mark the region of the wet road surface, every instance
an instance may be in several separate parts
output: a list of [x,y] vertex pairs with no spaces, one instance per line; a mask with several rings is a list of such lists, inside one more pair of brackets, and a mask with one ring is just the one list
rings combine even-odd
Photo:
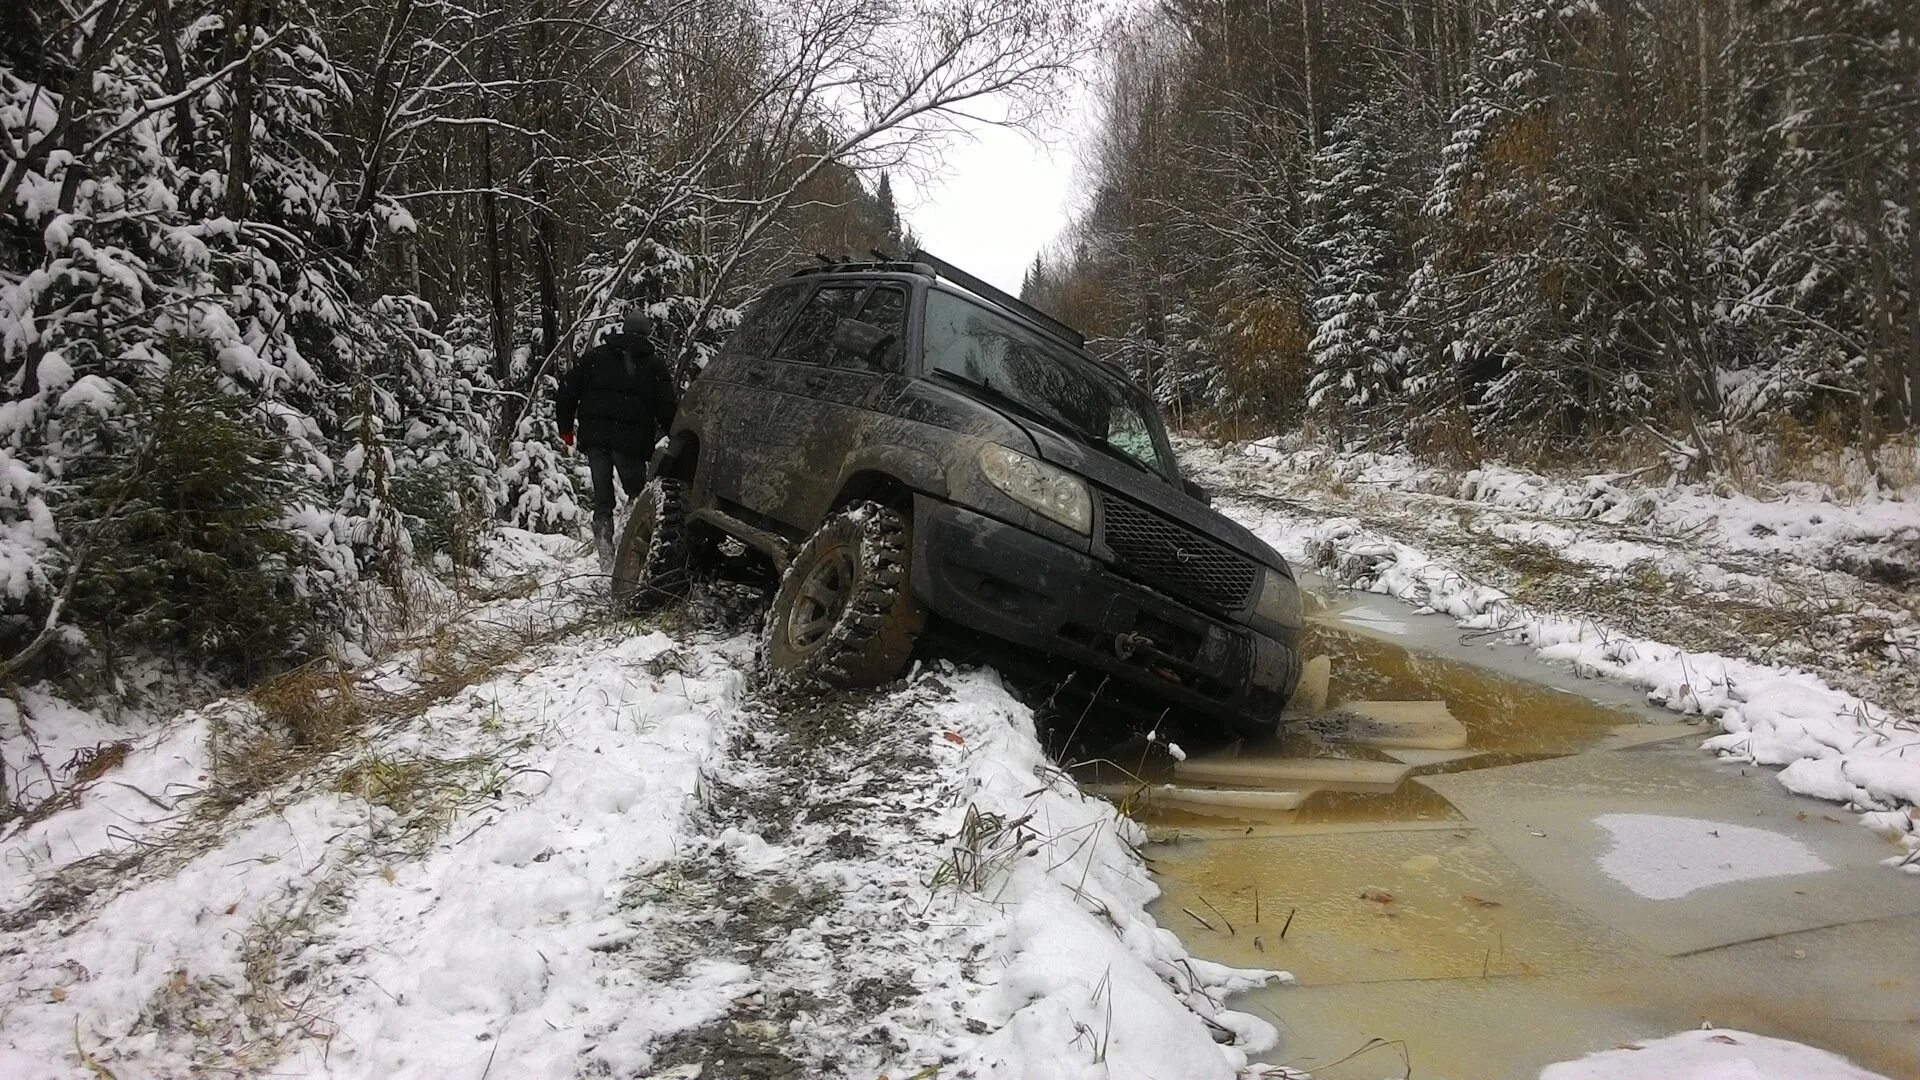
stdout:
[[[1204,959],[1293,972],[1299,985],[1267,987],[1235,1002],[1278,1022],[1283,1043],[1266,1057],[1326,1078],[1400,1076],[1469,1079],[1530,1076],[1546,1064],[1708,1023],[1787,1038],[1831,1050],[1895,1078],[1920,1074],[1920,882],[1879,864],[1896,850],[1834,805],[1790,795],[1767,770],[1718,761],[1696,747],[1709,730],[1644,706],[1634,691],[1549,670],[1516,648],[1466,641],[1448,621],[1378,597],[1334,596],[1312,620],[1308,650],[1333,657],[1329,713],[1299,721],[1277,741],[1196,759],[1182,776],[1108,787],[1151,831],[1149,855],[1165,892],[1156,915]],[[1377,746],[1344,738],[1341,704],[1356,701],[1439,701],[1466,732],[1465,747]]]

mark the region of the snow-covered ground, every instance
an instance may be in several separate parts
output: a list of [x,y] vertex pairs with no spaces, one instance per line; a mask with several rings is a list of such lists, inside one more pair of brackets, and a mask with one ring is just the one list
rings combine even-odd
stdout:
[[[716,610],[634,624],[601,617],[575,545],[507,532],[494,552],[484,598],[444,603],[432,626],[340,678],[113,722],[29,690],[39,748],[14,714],[0,715],[11,761],[28,761],[63,798],[0,832],[0,1077],[245,1075],[615,1077],[932,1076],[1267,1078],[1300,1075],[1257,1060],[1275,1039],[1266,1021],[1230,1008],[1231,993],[1286,976],[1203,963],[1146,913],[1158,890],[1139,853],[1140,828],[1082,792],[1043,756],[1030,713],[987,670],[924,669],[890,692],[819,698],[769,691],[753,676],[752,637]],[[1644,686],[1653,701],[1720,721],[1713,749],[1779,765],[1788,786],[1869,807],[1873,824],[1909,835],[1916,784],[1911,719],[1809,673],[1748,656],[1684,648],[1494,585],[1462,551],[1506,532],[1555,541],[1571,567],[1618,566],[1640,528],[1677,557],[1723,566],[1719,549],[1658,531],[1672,500],[1615,522],[1612,496],[1581,504],[1568,487],[1529,477],[1436,496],[1437,475],[1379,458],[1346,481],[1403,468],[1411,479],[1373,486],[1363,520],[1295,457],[1271,448],[1188,449],[1229,510],[1290,555],[1355,586],[1393,594],[1533,643],[1547,659]],[[1828,1054],[1737,1032],[1691,1032],[1557,1067],[1548,1076],[1865,1076]],[[1459,547],[1427,546],[1436,509],[1459,502],[1478,514]],[[349,723],[315,748],[288,741],[282,727],[302,709]],[[1857,511],[1855,543],[1902,515],[1891,501]],[[63,754],[126,742],[92,767]],[[1664,824],[1616,821],[1624,836]]]
[[1396,454],[1342,456],[1266,443],[1182,446],[1183,458],[1220,495],[1220,506],[1293,560],[1348,587],[1385,594],[1452,616],[1463,629],[1492,633],[1534,647],[1544,660],[1641,688],[1654,705],[1715,720],[1722,732],[1704,742],[1714,752],[1780,768],[1779,780],[1794,792],[1848,804],[1861,812],[1864,825],[1900,838],[1908,854],[1888,861],[1920,874],[1920,725],[1915,711],[1920,687],[1920,599],[1901,582],[1920,562],[1920,487],[1870,491],[1844,500],[1831,490],[1791,484],[1767,500],[1709,486],[1633,487],[1615,475],[1559,479],[1495,466],[1455,475]]
[[313,702],[363,701],[358,729],[323,753],[306,754],[274,737],[260,697],[221,699],[171,718],[137,739],[116,767],[72,783],[63,809],[14,824],[0,840],[0,1075],[21,1078],[221,1072],[343,1076],[932,1075],[930,1067],[1034,1077],[1234,1077],[1275,1035],[1265,1021],[1224,1008],[1226,995],[1286,975],[1237,971],[1196,960],[1144,911],[1157,892],[1136,850],[1142,832],[1045,760],[1028,713],[988,671],[926,670],[894,692],[835,699],[772,698],[754,687],[751,638],[714,626],[642,627],[595,618],[577,567],[547,555],[540,584],[474,607],[423,642],[314,692]]

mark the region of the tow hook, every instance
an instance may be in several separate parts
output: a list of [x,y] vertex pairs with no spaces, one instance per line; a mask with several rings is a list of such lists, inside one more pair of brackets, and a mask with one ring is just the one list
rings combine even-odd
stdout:
[[1133,632],[1126,632],[1117,635],[1114,640],[1114,649],[1117,656],[1124,660],[1130,660],[1138,649],[1143,646],[1150,647],[1154,644],[1152,639],[1146,635]]

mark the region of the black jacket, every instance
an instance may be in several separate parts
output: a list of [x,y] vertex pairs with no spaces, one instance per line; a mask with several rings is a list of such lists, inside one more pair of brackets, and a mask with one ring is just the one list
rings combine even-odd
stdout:
[[577,445],[582,449],[606,449],[643,456],[650,454],[660,434],[670,429],[677,403],[671,372],[648,341],[615,334],[587,352],[560,381],[557,397],[558,428],[563,436],[574,431],[577,417],[578,427]]

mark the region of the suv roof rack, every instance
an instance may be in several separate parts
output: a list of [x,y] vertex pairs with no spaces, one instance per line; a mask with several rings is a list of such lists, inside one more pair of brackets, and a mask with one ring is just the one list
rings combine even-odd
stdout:
[[1081,349],[1085,349],[1086,339],[1082,333],[1033,306],[942,259],[923,250],[916,249],[910,257],[914,261],[931,267],[937,274],[984,298],[1009,308]]
[[791,277],[800,277],[821,274],[847,272],[901,272],[934,275],[938,272],[935,267],[924,263],[901,260],[829,261],[817,265],[800,267],[792,272]]
[[889,259],[837,261],[823,255],[819,265],[803,266],[793,271],[790,277],[852,272],[895,272],[920,274],[944,278],[983,298],[1007,308],[1078,348],[1084,349],[1087,341],[1082,333],[1031,305],[946,261],[923,250],[916,249],[906,260]]

